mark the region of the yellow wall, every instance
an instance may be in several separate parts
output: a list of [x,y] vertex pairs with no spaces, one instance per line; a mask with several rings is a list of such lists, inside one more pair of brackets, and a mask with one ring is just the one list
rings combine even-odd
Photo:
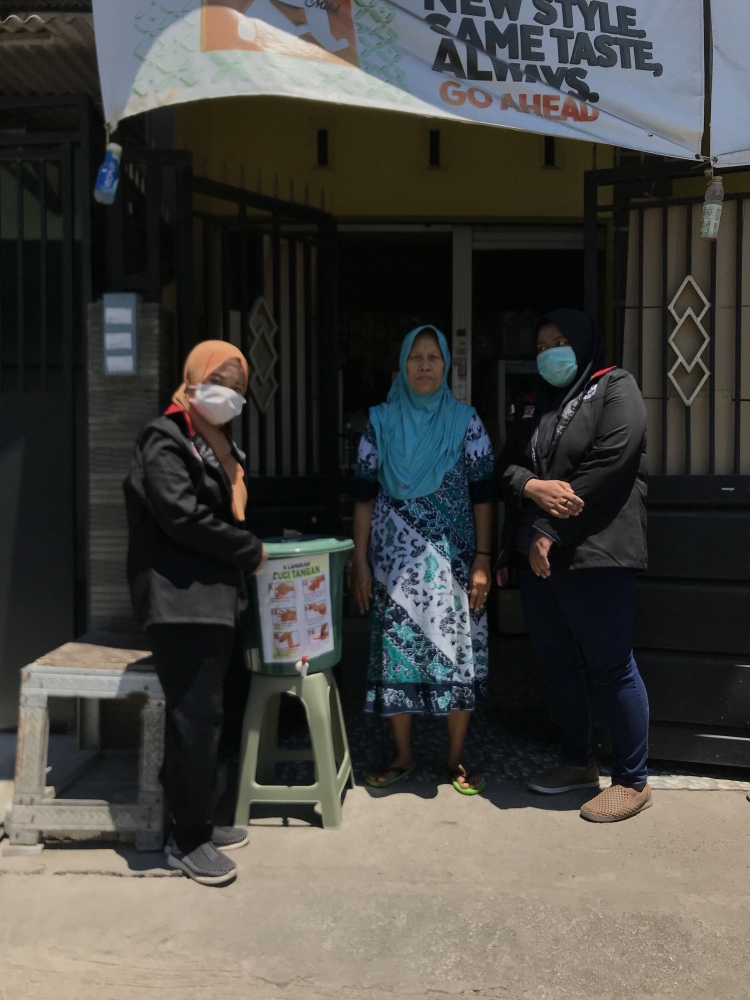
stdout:
[[[559,168],[543,168],[543,137],[489,126],[416,117],[412,115],[281,98],[252,97],[205,101],[176,107],[176,144],[193,151],[196,174],[241,185],[267,194],[302,201],[322,205],[341,219],[550,220],[579,221],[583,214],[583,172],[596,163],[601,168],[612,166],[612,148],[574,140],[557,140]],[[330,167],[316,167],[316,137],[318,128],[329,129]],[[441,130],[441,167],[428,167],[428,132],[433,127]]]
[[[691,179],[682,179],[674,181],[673,190],[674,195],[680,197],[702,197],[706,191],[708,180],[701,170],[697,176]],[[726,193],[745,193],[750,185],[750,173],[744,172],[722,175],[722,171],[717,169],[716,174],[723,177],[723,182]]]

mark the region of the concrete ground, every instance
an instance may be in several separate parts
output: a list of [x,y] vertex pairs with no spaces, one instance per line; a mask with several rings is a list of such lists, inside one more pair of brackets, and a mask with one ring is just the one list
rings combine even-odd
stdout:
[[[467,744],[468,757],[490,780],[484,797],[462,798],[439,776],[445,728],[433,720],[415,720],[414,745],[421,766],[413,778],[388,790],[370,791],[360,781],[365,769],[388,753],[384,726],[362,713],[367,635],[361,631],[346,635],[342,691],[358,786],[346,795],[342,830],[322,831],[313,809],[253,811],[250,846],[235,853],[240,878],[225,890],[204,888],[165,868],[163,855],[138,855],[132,848],[89,845],[48,846],[39,856],[5,857],[0,843],[0,1000],[152,1000],[386,1000],[394,995],[463,994],[500,1000],[742,1000],[750,997],[750,871],[748,786],[721,776],[695,778],[663,769],[653,778],[655,807],[630,821],[613,825],[587,824],[577,815],[586,791],[548,799],[524,790],[523,777],[557,760],[555,746],[518,737],[493,711],[477,711]],[[99,798],[108,774],[119,766],[116,754],[65,794]],[[500,699],[515,719],[525,698],[504,684]],[[0,741],[0,780],[6,777],[12,750]],[[503,682],[509,659],[506,645],[495,667],[495,680]],[[0,786],[0,809],[11,788]]]
[[254,819],[249,847],[235,853],[240,878],[227,889],[208,889],[167,871],[160,855],[139,855],[129,848],[48,848],[38,857],[0,857],[0,999],[24,1000],[236,1000],[240,998],[379,1000],[390,994],[470,994],[508,1000],[619,1000],[643,998],[734,1000],[750,996],[750,855],[747,835],[750,807],[742,791],[655,791],[655,807],[631,821],[613,825],[587,824],[576,812],[586,793],[546,799],[509,782],[492,782],[485,797],[462,798],[448,785],[417,782],[375,793],[359,786],[347,795],[342,830],[320,830],[311,812]]

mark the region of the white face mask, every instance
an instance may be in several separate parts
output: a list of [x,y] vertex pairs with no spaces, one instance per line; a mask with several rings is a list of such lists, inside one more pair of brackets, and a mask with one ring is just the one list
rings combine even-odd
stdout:
[[200,415],[211,424],[217,426],[223,425],[239,415],[245,403],[244,397],[230,388],[209,383],[205,383],[192,387],[191,402]]

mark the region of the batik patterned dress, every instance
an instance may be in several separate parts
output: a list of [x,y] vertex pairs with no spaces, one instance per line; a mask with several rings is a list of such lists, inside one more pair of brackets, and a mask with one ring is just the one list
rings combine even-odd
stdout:
[[371,612],[371,643],[366,710],[388,716],[406,713],[446,715],[453,709],[473,710],[478,693],[483,695],[487,676],[487,614],[470,610],[468,593],[470,569],[475,556],[476,540],[472,504],[494,500],[492,445],[481,421],[475,413],[466,432],[460,457],[435,493],[415,499],[395,500],[378,483],[378,460],[376,436],[371,423],[361,439],[352,496],[356,501],[375,498],[369,553],[373,574],[373,600]]

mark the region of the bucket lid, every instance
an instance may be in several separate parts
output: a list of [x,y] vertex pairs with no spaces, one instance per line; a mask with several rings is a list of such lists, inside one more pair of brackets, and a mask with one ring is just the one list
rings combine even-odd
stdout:
[[262,539],[270,559],[287,558],[296,555],[314,555],[327,553],[348,551],[354,548],[354,541],[348,538],[312,535],[300,535],[287,538],[277,536],[272,538]]

